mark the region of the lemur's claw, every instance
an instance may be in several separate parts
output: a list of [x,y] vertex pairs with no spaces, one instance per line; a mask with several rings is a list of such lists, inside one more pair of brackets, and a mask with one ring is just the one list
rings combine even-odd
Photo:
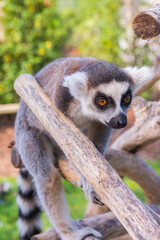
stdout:
[[88,200],[92,202],[93,203],[103,206],[104,204],[101,200],[100,196],[99,196],[93,188],[88,182],[85,178],[80,179],[82,180],[82,181],[81,185],[84,192]]
[[103,206],[104,204],[101,200],[101,199],[98,194],[93,191],[90,193],[93,194],[92,201],[93,203]]
[[88,240],[103,240],[104,238],[103,237],[99,238],[96,237],[92,235],[91,235],[87,236],[86,237],[82,240],[85,240],[86,238],[87,237],[87,239]]

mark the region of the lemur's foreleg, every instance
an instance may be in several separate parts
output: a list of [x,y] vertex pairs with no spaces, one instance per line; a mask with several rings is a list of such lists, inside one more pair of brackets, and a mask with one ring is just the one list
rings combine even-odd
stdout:
[[61,181],[61,177],[57,168],[53,164],[54,157],[52,153],[53,149],[48,140],[41,132],[33,129],[26,130],[22,130],[20,134],[19,140],[17,142],[17,147],[21,157],[23,163],[32,176],[34,180],[37,192],[42,204],[55,227],[58,233],[59,233],[63,240],[82,240],[85,236],[90,235],[94,235],[95,237],[102,238],[101,234],[89,227],[77,226],[70,216],[65,199],[63,187]]
[[[109,142],[110,137],[112,132],[112,128],[103,124],[99,122],[95,121],[90,124],[90,127],[88,131],[88,136],[91,141],[95,146],[99,152],[103,155],[104,155],[106,149]],[[87,199],[93,203],[101,205],[103,205],[102,201],[101,203],[101,199],[99,196],[88,182],[84,176],[77,170],[81,178],[81,182],[83,191],[84,191],[87,198]]]

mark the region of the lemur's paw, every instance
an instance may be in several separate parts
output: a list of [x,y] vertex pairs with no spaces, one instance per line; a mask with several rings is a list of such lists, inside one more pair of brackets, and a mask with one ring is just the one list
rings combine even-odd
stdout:
[[82,188],[84,192],[86,197],[90,202],[103,206],[104,204],[101,200],[100,196],[96,193],[92,186],[90,185],[86,179],[82,179]]
[[83,228],[76,230],[68,235],[69,236],[62,237],[63,240],[85,240],[85,238],[90,236],[91,238],[89,239],[94,240],[103,240],[103,236],[97,231],[89,227],[83,227]]

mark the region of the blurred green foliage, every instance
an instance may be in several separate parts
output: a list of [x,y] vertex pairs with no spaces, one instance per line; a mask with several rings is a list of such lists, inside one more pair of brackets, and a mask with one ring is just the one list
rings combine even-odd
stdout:
[[63,56],[63,47],[69,35],[69,26],[66,30],[66,25],[64,20],[59,12],[57,4],[57,0],[7,0],[3,2],[2,12],[3,11],[2,21],[5,33],[5,41],[1,42],[0,53],[0,103],[18,102],[18,98],[13,89],[13,83],[17,76],[25,72],[33,74],[45,65],[54,59]]
[[120,16],[119,14],[121,5],[122,5],[121,1],[103,0],[99,1],[95,0],[89,1],[84,1],[80,0],[82,1],[78,1],[79,4],[75,10],[75,13],[77,10],[77,18],[78,24],[75,29],[73,33],[73,42],[78,46],[80,54],[84,56],[89,56],[89,55],[117,64],[121,65],[122,61],[119,56],[120,49],[119,45],[119,41],[120,37],[123,33],[123,29],[120,23]]
[[[0,182],[8,181],[11,185],[11,189],[9,193],[2,196],[2,200],[0,200],[0,240],[8,240],[6,239],[17,240],[18,238],[18,232],[17,221],[18,211],[16,203],[17,190],[17,186],[16,179],[14,178],[7,178],[3,179],[0,179]],[[71,215],[73,219],[77,219],[82,218],[84,217],[85,207],[87,203],[87,201],[82,190],[76,187],[70,183],[64,180],[63,179],[63,183],[66,194],[66,197]],[[52,226],[45,212],[42,213],[43,231],[45,231],[50,227]]]
[[[0,202],[0,240],[8,240],[6,239],[17,240],[18,238],[18,233],[17,222],[18,211],[16,203],[17,190],[17,186],[16,179],[14,178],[2,178],[1,177],[0,182],[6,182],[4,181],[10,182],[11,186],[11,189],[9,193],[2,196],[2,200]],[[70,183],[64,180],[63,179],[63,184],[68,205],[71,215],[73,219],[80,219],[84,217],[85,208],[87,203],[87,201],[82,190],[76,187]],[[145,197],[143,191],[139,185],[133,181],[125,177],[124,176],[124,181],[135,194],[138,198],[145,202]],[[43,211],[42,217],[43,227],[43,231],[46,231],[50,226],[51,228],[51,224],[48,218],[44,212]],[[158,160],[153,162],[147,161],[147,162],[159,175],[160,173],[160,163],[159,165],[160,160]]]
[[[9,193],[7,194],[2,195],[2,199],[0,199],[0,239],[2,240],[11,239],[15,240],[18,239],[18,230],[17,225],[16,227],[18,213],[16,204],[17,186],[16,180],[12,178],[7,178],[7,180],[5,180],[11,184],[11,189]],[[3,179],[0,179],[0,182],[3,182]]]
[[121,63],[119,56],[120,47],[118,43],[120,34],[122,34],[122,27],[120,26],[119,15],[119,9],[121,5],[120,1],[101,0],[100,4],[97,0],[88,1],[76,0],[78,1],[70,0],[66,1],[62,0],[7,0],[1,2],[3,15],[1,18],[5,33],[5,41],[1,41],[0,54],[0,103],[8,103],[17,102],[18,98],[13,89],[13,83],[17,76],[25,72],[34,74],[45,65],[56,58],[64,56],[67,48],[76,47],[78,55],[87,56],[89,55],[95,57],[119,64]]

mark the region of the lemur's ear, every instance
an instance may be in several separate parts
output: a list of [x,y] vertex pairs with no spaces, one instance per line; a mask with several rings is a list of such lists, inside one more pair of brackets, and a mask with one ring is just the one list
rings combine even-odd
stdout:
[[84,95],[86,89],[87,83],[87,77],[85,73],[83,72],[78,72],[74,73],[70,75],[65,76],[64,79],[62,86],[63,84],[63,86],[68,88],[70,91],[71,95],[75,97],[75,98],[79,98]]
[[151,80],[154,76],[155,75],[154,71],[154,67],[147,67],[145,66],[141,68],[134,67],[130,67],[130,66],[123,69],[128,73],[128,75],[132,77],[134,85],[135,89],[136,88],[142,84],[146,81],[147,81]]

